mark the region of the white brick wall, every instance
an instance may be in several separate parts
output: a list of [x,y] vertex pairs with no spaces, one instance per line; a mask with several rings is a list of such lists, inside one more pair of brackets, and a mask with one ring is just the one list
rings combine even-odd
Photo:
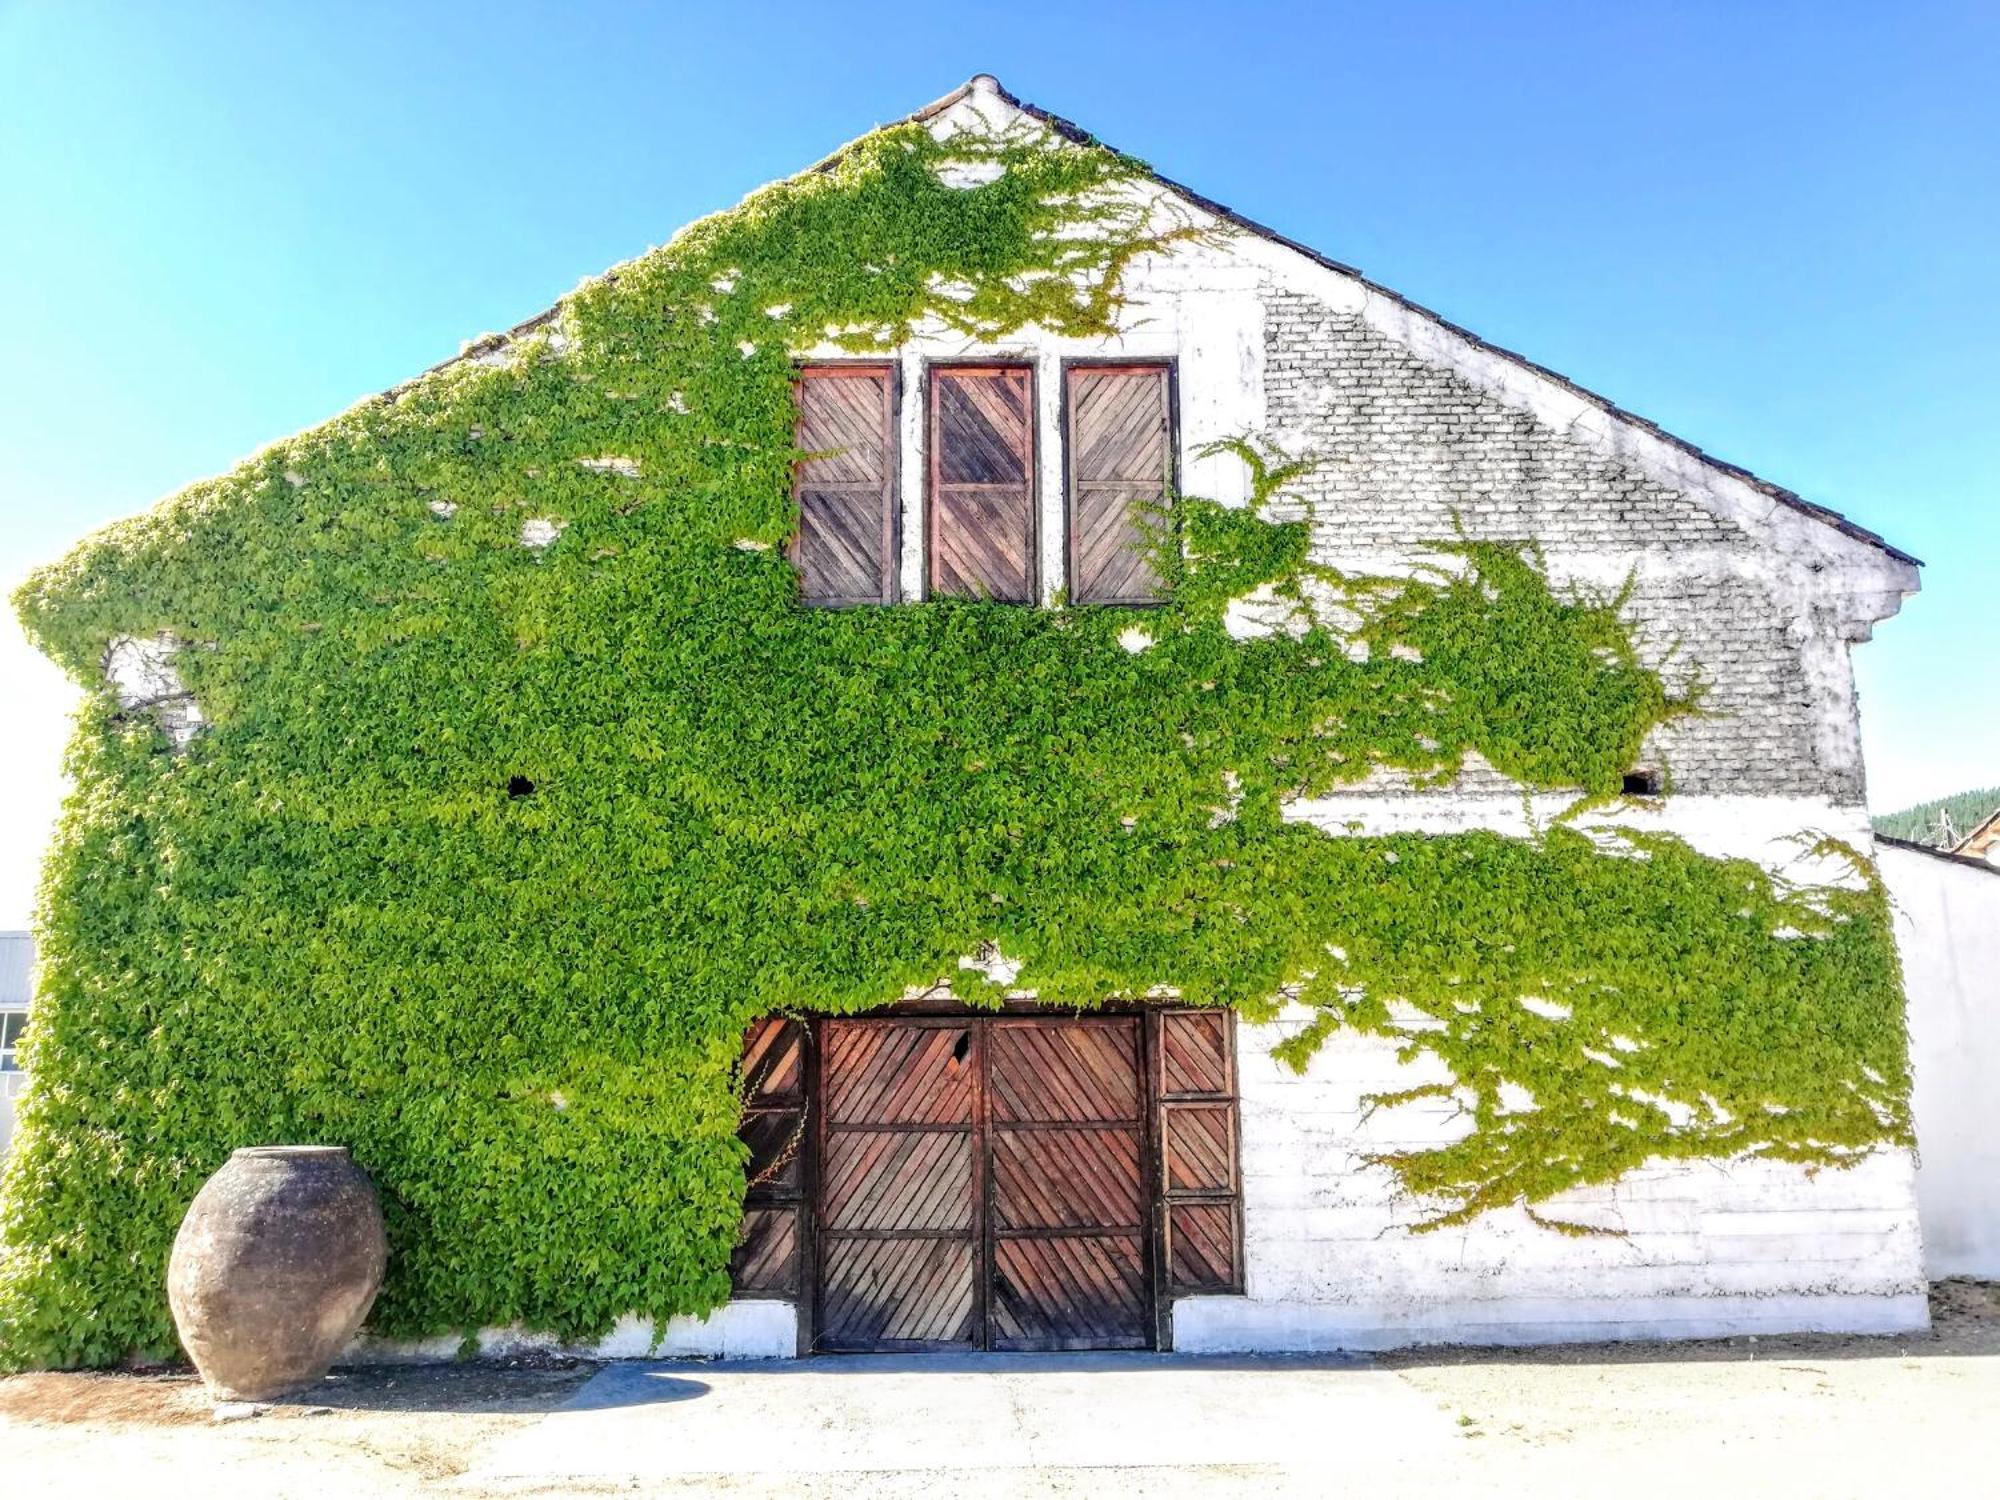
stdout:
[[1265,432],[1288,451],[1326,460],[1295,488],[1319,521],[1318,556],[1340,567],[1397,573],[1424,559],[1423,544],[1463,530],[1476,539],[1538,542],[1556,582],[1615,589],[1630,573],[1636,582],[1628,611],[1643,657],[1680,689],[1697,667],[1710,685],[1706,716],[1665,726],[1648,749],[1672,767],[1675,788],[1693,793],[1812,795],[1859,805],[1864,783],[1846,647],[1867,634],[1877,571],[1860,558],[1844,571],[1798,551],[1788,538],[1702,502],[1583,432],[1559,428],[1375,328],[1360,310],[1341,310],[1298,278],[1272,277],[1265,294]]
[[1413,1343],[1520,1343],[1687,1336],[1790,1330],[1892,1331],[1924,1327],[1927,1318],[1912,1163],[1906,1153],[1884,1153],[1850,1170],[1810,1171],[1790,1164],[1660,1161],[1610,1186],[1567,1193],[1543,1207],[1548,1216],[1625,1231],[1579,1239],[1536,1226],[1519,1210],[1490,1213],[1468,1225],[1421,1235],[1409,1231],[1424,1215],[1387,1169],[1365,1163],[1367,1153],[1444,1144],[1468,1127],[1449,1102],[1428,1101],[1367,1113],[1363,1096],[1445,1077],[1437,1064],[1401,1065],[1389,1039],[1337,1034],[1300,1076],[1268,1054],[1301,1017],[1239,1030],[1247,1295],[1180,1299],[1174,1310],[1175,1348],[1185,1351],[1381,1348]]

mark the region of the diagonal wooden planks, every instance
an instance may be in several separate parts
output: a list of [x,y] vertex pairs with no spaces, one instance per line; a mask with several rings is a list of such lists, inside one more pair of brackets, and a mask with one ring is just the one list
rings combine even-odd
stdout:
[[995,1230],[1115,1228],[1136,1233],[1145,1221],[1141,1133],[1136,1129],[1099,1127],[1028,1130],[995,1129],[992,1136],[992,1208]]
[[[1152,1348],[1167,1294],[1241,1289],[1240,1213],[1236,1165],[1233,1034],[1227,1011],[1160,1011],[1148,1015],[876,1017],[815,1023],[812,1102],[818,1121],[811,1242],[816,1347],[839,1350]],[[775,1285],[807,1236],[798,1221],[750,1204],[735,1262],[740,1286]],[[753,1034],[749,1054],[773,1059],[769,1076],[787,1076],[784,1039]]]
[[1164,1262],[1169,1294],[1241,1291],[1243,1275],[1233,1012],[1216,1009],[1169,1011],[1161,1015],[1155,1034],[1160,1095],[1158,1103],[1159,1187],[1164,1209]]
[[1137,1122],[1141,1114],[1142,1088],[1137,1066],[1138,1024],[1135,1018],[1116,1021],[1064,1022],[1050,1021],[997,1023],[993,1036],[990,1087],[994,1120],[1057,1122],[1113,1120]]
[[1165,365],[1073,366],[1067,371],[1070,596],[1081,603],[1151,603],[1163,597],[1162,582],[1147,550],[1149,513],[1169,504],[1172,486],[1171,378]]
[[1035,600],[1035,459],[1033,377],[1028,366],[944,366],[931,369],[928,408],[929,489],[926,524],[931,591],[937,595],[1029,602]]
[[804,1147],[809,1031],[802,1021],[774,1017],[758,1021],[745,1032],[739,1075],[744,1103],[737,1134],[747,1147],[745,1213],[730,1267],[734,1292],[743,1297],[797,1297],[805,1284],[802,1250],[806,1194]]
[[1143,1348],[1148,1342],[1149,1299],[1142,1238],[1131,1235],[1080,1235],[1059,1237],[999,1239],[994,1250],[991,1347],[997,1349],[1038,1349]]
[[1226,1192],[1233,1190],[1234,1134],[1234,1108],[1226,1103],[1170,1103],[1163,1106],[1163,1152],[1166,1165],[1166,1186],[1169,1193],[1184,1190]]
[[828,1134],[821,1191],[820,1222],[828,1232],[869,1230],[902,1233],[955,1231],[968,1234],[973,1230],[972,1143],[969,1131],[872,1131],[849,1129]]
[[969,1025],[886,1021],[827,1021],[822,1028],[821,1094],[824,1108],[817,1214],[819,1240],[818,1345],[830,1349],[972,1347],[978,1333],[980,1270],[974,1031]]
[[824,1026],[826,1057],[824,1089],[828,1122],[880,1125],[959,1124],[971,1125],[973,1099],[973,1071],[968,1065],[970,1027],[835,1021]]
[[796,1293],[795,1262],[798,1250],[798,1213],[794,1208],[747,1208],[730,1264],[733,1289],[739,1296],[782,1296]]
[[923,1346],[972,1346],[977,1329],[977,1256],[970,1240],[849,1239],[828,1241],[825,1253],[820,1313],[821,1346],[840,1351]]
[[894,599],[895,531],[894,370],[890,365],[824,365],[803,367],[798,371],[795,446],[810,455],[797,463],[793,486],[801,519],[789,553],[799,573],[802,599],[812,605],[888,603]]
[[1185,1094],[1226,1094],[1231,1090],[1226,1013],[1218,1010],[1200,1011],[1169,1011],[1160,1017],[1163,1091],[1169,1096]]
[[987,1051],[992,1224],[989,1347],[1006,1349],[1147,1347],[1151,1339],[1151,1305],[1147,1270],[1141,1022],[1135,1017],[993,1021]]
[[1232,1291],[1237,1283],[1235,1238],[1236,1229],[1234,1206],[1222,1203],[1192,1202],[1172,1204],[1168,1209],[1169,1277],[1174,1290],[1185,1293]]

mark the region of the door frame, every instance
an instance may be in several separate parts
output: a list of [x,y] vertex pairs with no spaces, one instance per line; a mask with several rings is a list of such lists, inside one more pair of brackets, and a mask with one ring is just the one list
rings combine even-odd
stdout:
[[[1132,1001],[1083,1010],[1053,1010],[1031,1001],[1008,1001],[1000,1010],[972,1008],[954,1000],[926,998],[845,1017],[814,1017],[813,1032],[831,1022],[900,1022],[940,1026],[970,1024],[974,1118],[972,1122],[976,1329],[972,1352],[991,1349],[994,1224],[990,1165],[991,1112],[988,1092],[987,1025],[979,1023],[1138,1021],[1142,1237],[1146,1303],[1150,1306],[1144,1350],[1164,1351],[1172,1349],[1172,1293],[1167,1241],[1168,1205],[1161,1141],[1163,1079],[1160,1028],[1166,1007]],[[824,1039],[814,1034],[806,1052],[809,1159],[804,1165],[805,1201],[801,1221],[800,1286],[797,1302],[799,1354],[956,1351],[968,1348],[958,1342],[880,1346],[868,1352],[819,1348],[826,1237],[821,1234],[822,1174],[827,1128]],[[1234,1013],[1223,1007],[1232,1112],[1237,1096]],[[1058,1350],[1077,1347],[1073,1342],[1054,1339],[1015,1349]]]

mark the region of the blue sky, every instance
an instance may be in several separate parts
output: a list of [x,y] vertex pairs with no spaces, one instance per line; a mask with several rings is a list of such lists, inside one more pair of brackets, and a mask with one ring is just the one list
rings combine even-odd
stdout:
[[[2000,4],[1554,4],[827,6],[0,3],[0,584],[61,553],[73,538],[454,353],[464,339],[540,310],[579,280],[983,71],[1180,179],[1779,483],[1840,510],[1927,560],[1925,589],[1858,654],[1873,793],[1878,809],[2000,780],[2000,293]],[[0,695],[10,731],[0,749],[0,927],[21,924],[56,796],[68,689],[21,641],[10,616],[0,630]]]

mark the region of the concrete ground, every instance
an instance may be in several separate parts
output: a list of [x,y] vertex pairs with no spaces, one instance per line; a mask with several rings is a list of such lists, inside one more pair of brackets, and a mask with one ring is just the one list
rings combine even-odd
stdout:
[[0,1381],[0,1471],[9,1494],[198,1493],[208,1500],[239,1496],[737,1495],[767,1497],[1259,1496],[1605,1495],[1970,1496],[2000,1492],[2000,1286],[1947,1282],[1934,1295],[1935,1330],[1902,1338],[1796,1338],[1509,1351],[1431,1350],[1353,1359],[1182,1359],[1164,1355],[825,1359],[788,1364],[473,1365],[338,1372],[308,1397],[235,1422],[218,1423],[186,1375],[28,1375]]

